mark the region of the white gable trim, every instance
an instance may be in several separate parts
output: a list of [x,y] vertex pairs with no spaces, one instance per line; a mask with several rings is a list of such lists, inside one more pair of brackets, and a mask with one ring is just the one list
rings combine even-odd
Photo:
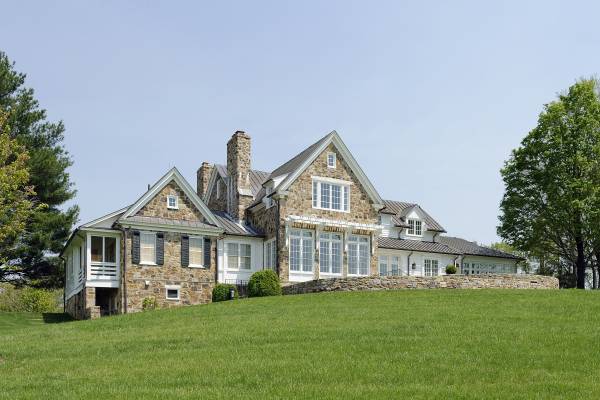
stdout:
[[332,143],[341,154],[344,160],[355,174],[369,196],[376,205],[381,205],[383,208],[383,201],[374,186],[370,181],[340,137],[338,133],[334,130],[329,134],[327,139],[316,148],[308,159],[298,168],[286,177],[277,188],[277,192],[286,191],[291,185],[301,174],[305,169],[309,167],[320,154]]
[[125,212],[131,206],[128,206],[101,217],[85,224],[81,225],[80,229],[81,228],[92,228],[97,224],[114,217]]
[[177,169],[176,167],[173,167],[126,211],[119,219],[120,222],[128,217],[134,215],[145,205],[159,193],[167,184],[173,180],[182,190],[207,220],[210,223],[220,227],[218,220],[185,179]]

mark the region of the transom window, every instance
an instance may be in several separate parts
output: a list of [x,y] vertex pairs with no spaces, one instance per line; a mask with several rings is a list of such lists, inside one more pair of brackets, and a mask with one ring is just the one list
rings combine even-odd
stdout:
[[426,259],[424,261],[424,272],[425,276],[438,276],[439,274],[439,265],[438,260]]
[[299,272],[312,273],[313,269],[313,232],[308,230],[292,229],[290,232],[289,242],[290,242],[289,250],[290,254],[290,271]]
[[227,252],[228,268],[232,269],[251,270],[251,245],[242,243],[227,243]]
[[332,152],[328,152],[330,153],[327,153],[327,164],[328,168],[336,168],[336,154]]
[[167,208],[172,209],[178,209],[178,197],[174,195],[170,195],[168,196],[167,197]]
[[276,242],[274,238],[264,243],[264,268],[269,269],[276,270]]
[[415,236],[422,236],[422,221],[417,219],[408,219],[408,223],[409,227],[408,230],[408,235]]
[[369,238],[365,236],[354,235],[350,235],[348,239],[348,275],[368,275],[369,271],[370,249]]
[[179,300],[180,298],[180,286],[168,285],[166,287],[165,285],[166,293],[166,299],[169,300]]
[[204,255],[203,248],[203,243],[204,241],[202,237],[189,237],[189,267],[203,267],[203,259]]
[[350,190],[349,185],[324,181],[313,180],[313,193],[312,198],[313,208],[347,212],[349,209],[349,200]]
[[156,264],[156,234],[152,232],[140,232],[140,262],[143,264]]
[[379,256],[379,274],[382,276],[398,276],[403,275],[399,268],[400,264],[399,262],[400,260],[398,256]]
[[320,251],[319,253],[320,273],[327,274],[341,274],[342,270],[342,236],[338,233],[322,233],[319,237],[319,247]]

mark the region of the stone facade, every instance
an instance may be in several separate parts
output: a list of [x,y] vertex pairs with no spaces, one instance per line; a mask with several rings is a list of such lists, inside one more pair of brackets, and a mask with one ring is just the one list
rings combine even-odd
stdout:
[[208,184],[213,170],[214,170],[214,166],[207,162],[203,162],[201,166],[197,171],[197,195],[202,199],[208,188]]
[[236,131],[227,144],[227,167],[228,175],[230,180],[229,191],[228,213],[236,220],[243,220],[246,208],[253,202],[253,197],[251,192],[250,177],[249,175],[251,167],[251,140],[249,135],[242,131]]
[[352,278],[326,279],[290,284],[283,288],[284,294],[300,294],[333,291],[358,291],[381,290],[412,289],[488,289],[492,288],[501,289],[559,289],[558,279],[554,277],[535,275],[482,275],[478,276],[468,275],[444,275],[446,276],[428,277],[402,276],[390,277],[382,277],[376,276]]
[[209,195],[207,205],[211,210],[227,212],[227,191],[226,184],[223,179],[219,176],[217,176],[213,189]]
[[95,305],[95,287],[84,287],[79,292],[68,299],[65,305],[65,312],[72,316],[73,318],[81,320],[84,319],[95,319],[100,317],[100,307]]
[[[286,218],[290,215],[318,217],[332,220],[368,224],[378,224],[378,213],[368,195],[357,177],[351,170],[341,155],[334,146],[330,144],[303,172],[288,189],[289,194],[286,199],[281,199],[279,212],[278,255],[279,274],[282,282],[289,282],[289,249],[286,245]],[[350,193],[350,212],[344,212],[316,209],[312,207],[312,176],[332,178],[351,182]],[[371,237],[371,249],[370,270],[372,274],[377,273],[377,259],[376,255],[377,241]],[[319,279],[319,248],[314,250],[314,278]],[[327,168],[327,155],[330,151],[336,154],[336,168]],[[348,253],[344,251],[342,264],[343,276],[347,276],[348,266]],[[370,235],[370,232],[353,231],[352,233]],[[307,225],[302,228],[314,229],[314,226]]]
[[[125,296],[127,304],[127,313],[142,311],[143,300],[147,298],[155,299],[158,308],[166,308],[181,305],[203,304],[211,302],[216,273],[216,238],[211,239],[211,259],[210,268],[182,267],[181,262],[181,238],[182,234],[173,232],[165,232],[164,247],[164,264],[154,266],[133,264],[131,255],[132,235],[131,230],[127,235],[126,269],[123,278],[125,285]],[[180,285],[179,300],[167,300],[166,295],[166,285]]]
[[[205,221],[204,218],[191,201],[177,185],[174,181],[171,181],[152,199],[143,207],[138,211],[136,215],[143,216],[157,217],[176,220],[195,221]],[[167,196],[175,194],[178,198],[178,209],[171,209],[167,208]]]

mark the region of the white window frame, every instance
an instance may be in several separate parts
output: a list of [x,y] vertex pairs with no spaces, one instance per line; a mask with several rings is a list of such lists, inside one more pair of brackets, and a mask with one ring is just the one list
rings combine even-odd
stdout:
[[[118,262],[119,252],[118,253],[119,241],[117,237],[111,236],[104,236],[97,234],[90,234],[90,261],[91,265],[96,266],[109,266],[116,267]],[[91,242],[93,237],[97,237],[102,238],[102,247],[101,245],[102,254],[101,252],[102,261],[96,261],[92,260],[91,252],[92,246]],[[106,261],[106,238],[115,239],[115,262],[110,262]]]
[[[312,205],[313,209],[318,209],[344,213],[350,213],[351,182],[328,178],[318,177],[313,177],[311,193],[312,193]],[[340,189],[340,198],[339,200],[340,208],[338,209],[333,208],[334,191],[332,186],[338,186]],[[329,191],[328,196],[329,207],[324,207],[323,204],[322,191],[323,185],[329,185]]]
[[[238,241],[227,241],[224,246],[225,256],[227,260],[227,270],[244,271],[252,271],[253,267],[253,260],[252,256],[253,252],[252,248],[252,244],[244,242]],[[232,266],[229,261],[230,254],[229,253],[229,245],[237,245],[237,266]],[[248,246],[250,250],[250,256],[241,256],[241,246]],[[242,257],[246,258],[250,258],[249,268],[241,268],[242,264],[241,261]]]
[[[181,286],[179,285],[165,285],[165,298],[166,300],[175,301],[179,301],[180,299],[180,292]],[[177,292],[177,296],[176,298],[172,298],[168,296],[169,290],[176,290]]]
[[[319,235],[319,269],[320,275],[327,276],[341,276],[343,272],[343,237],[342,233],[336,232],[321,232]],[[339,243],[339,272],[332,272],[333,268],[333,264],[334,256],[333,251],[334,243]],[[323,244],[327,245],[328,255],[327,260],[328,270],[323,272],[322,268],[323,252]],[[337,235],[341,237],[338,239],[334,239],[332,235]],[[323,235],[327,235],[328,237],[324,239]]]
[[270,269],[274,271],[276,270],[277,249],[275,237],[271,239],[264,242],[264,256],[263,269]]
[[[152,232],[142,231],[140,233],[140,265],[147,265],[156,266],[156,256],[157,248],[156,244],[157,240],[156,232]],[[142,236],[153,236],[154,242],[154,261],[146,261],[142,259],[142,255],[143,241]]]
[[[189,248],[189,263],[188,267],[195,268],[204,268],[204,237],[202,236],[190,236],[188,240]],[[192,263],[192,240],[199,240],[200,242],[200,260],[201,260],[200,264],[198,264]]]
[[[336,167],[337,161],[337,157],[336,153],[332,152],[328,152],[327,155],[327,167],[333,169],[337,168]],[[333,162],[331,164],[330,161],[330,157]]]
[[[371,245],[369,236],[363,235],[353,235],[348,236],[347,242],[348,252],[348,276],[370,276],[370,271]],[[367,269],[367,273],[363,275],[360,271],[361,261],[361,248],[363,248],[366,243]],[[356,252],[356,263],[357,261],[356,269],[357,273],[351,273],[350,270],[352,261],[351,256],[353,250],[357,251]],[[366,242],[362,239],[366,238]]]
[[[314,275],[314,266],[315,264],[314,259],[315,231],[296,228],[291,228],[289,235],[289,274],[295,274]],[[298,239],[300,240],[299,247],[300,245],[299,253],[300,257],[299,262],[299,270],[292,270],[292,240]],[[310,262],[311,260],[310,270],[305,270],[304,260],[305,251],[305,247],[310,248]],[[304,235],[305,232],[310,233],[310,237]],[[310,245],[306,244],[306,242],[310,241]]]
[[[420,219],[414,218],[407,218],[407,223],[409,226],[407,229],[407,234],[408,236],[421,237],[423,236],[423,223]],[[417,224],[418,222],[420,232],[418,234],[417,231]],[[414,223],[413,227],[410,226],[412,222]],[[412,234],[411,232],[412,229]]]
[[[432,258],[427,258],[423,260],[423,275],[426,276],[438,276],[441,274],[440,267],[440,262],[438,259]],[[433,267],[433,263],[435,263],[436,264],[435,275],[432,273],[434,272]],[[429,274],[428,271],[428,263],[429,265]]]
[[[167,198],[167,208],[170,209],[179,209],[178,204],[178,196],[174,195],[168,195]],[[171,204],[171,200],[174,200],[174,204],[172,207]]]

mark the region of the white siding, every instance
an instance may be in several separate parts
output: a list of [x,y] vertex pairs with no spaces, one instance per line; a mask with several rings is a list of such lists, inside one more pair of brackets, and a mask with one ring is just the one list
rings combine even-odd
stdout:
[[[236,281],[248,281],[253,273],[263,269],[263,256],[264,252],[263,245],[263,240],[259,238],[250,238],[230,236],[223,239],[218,240],[218,282],[223,283],[233,283]],[[227,251],[227,243],[232,243],[249,244],[251,247],[251,269],[249,270],[231,268],[228,266]]]

